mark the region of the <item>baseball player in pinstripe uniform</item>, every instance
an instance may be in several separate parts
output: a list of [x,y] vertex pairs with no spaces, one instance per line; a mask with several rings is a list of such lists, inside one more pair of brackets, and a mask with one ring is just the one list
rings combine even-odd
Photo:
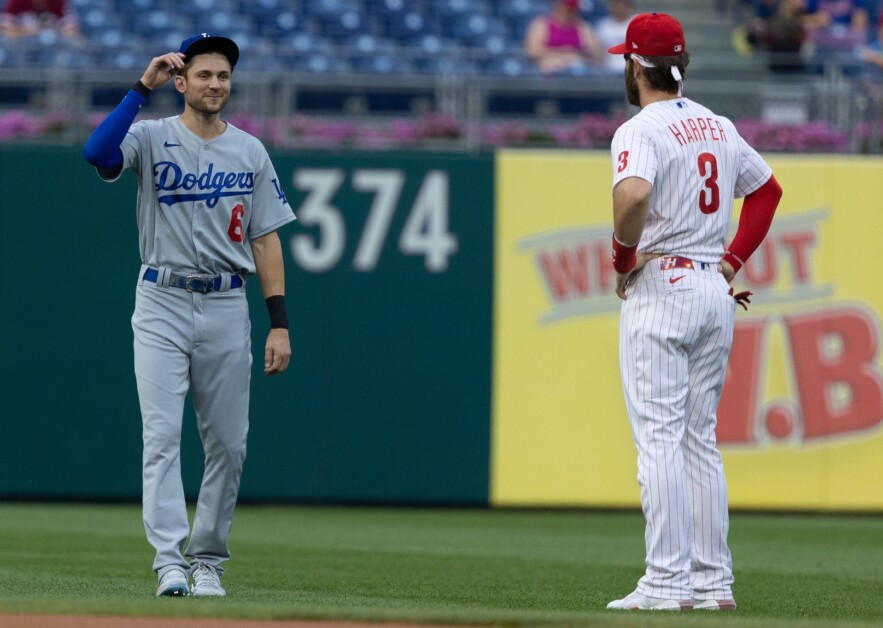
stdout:
[[[265,346],[264,373],[274,376],[288,368],[290,348],[284,297],[283,259],[277,229],[295,219],[266,150],[258,140],[224,121],[220,114],[228,99],[239,50],[232,40],[203,33],[185,40],[179,50],[153,58],[139,81],[89,138],[83,153],[104,181],[117,181],[124,169],[132,169],[138,179],[137,218],[142,266],[137,277],[136,302],[133,317],[135,370],[143,425],[143,516],[147,538],[156,551],[153,567],[158,577],[157,596],[224,596],[221,584],[222,563],[229,559],[228,540],[245,456],[252,357],[245,276],[256,273],[269,310],[271,327]],[[191,532],[189,527],[180,467],[180,448],[184,399],[191,389],[205,455],[205,468]],[[169,118],[132,123],[150,92],[171,80],[185,101],[183,114]]]
[[[627,57],[625,77],[627,99],[642,110],[618,129],[612,142],[614,235],[612,243],[618,295],[623,301],[620,325],[620,365],[627,408],[638,456],[638,480],[645,519],[646,569],[634,592],[609,604],[607,608],[629,610],[734,609],[732,559],[727,543],[728,524],[727,491],[721,457],[716,448],[715,424],[732,339],[736,304],[744,305],[749,293],[734,295],[728,284],[765,237],[782,193],[767,163],[740,137],[731,121],[682,96],[683,79],[689,60],[681,24],[668,14],[639,14],[629,23],[625,42],[608,50]],[[725,244],[735,197],[745,197],[737,232],[728,248]]]

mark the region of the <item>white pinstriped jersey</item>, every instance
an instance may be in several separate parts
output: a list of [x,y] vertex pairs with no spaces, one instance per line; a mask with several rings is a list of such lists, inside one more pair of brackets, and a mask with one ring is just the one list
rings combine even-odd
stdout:
[[638,248],[639,252],[679,255],[701,262],[717,263],[721,260],[732,213],[733,199],[745,196],[762,186],[771,177],[772,171],[760,155],[741,138],[730,120],[689,99],[680,98],[651,103],[618,128],[611,145],[615,186],[626,177],[639,177],[653,184],[648,216]]

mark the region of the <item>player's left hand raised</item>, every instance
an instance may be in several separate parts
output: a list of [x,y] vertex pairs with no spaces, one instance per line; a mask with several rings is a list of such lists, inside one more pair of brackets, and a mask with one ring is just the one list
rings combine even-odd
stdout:
[[163,55],[153,58],[144,72],[140,80],[143,85],[149,89],[153,90],[161,86],[173,78],[185,66],[185,56],[179,52],[170,52]]
[[291,352],[288,330],[284,328],[272,328],[267,339],[265,350],[264,373],[269,376],[273,376],[281,373],[287,369],[290,360]]

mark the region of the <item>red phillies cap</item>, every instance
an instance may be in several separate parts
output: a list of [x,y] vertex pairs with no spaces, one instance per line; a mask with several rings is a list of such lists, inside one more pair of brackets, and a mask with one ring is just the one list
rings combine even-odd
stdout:
[[669,15],[662,13],[644,13],[634,17],[628,25],[625,42],[609,48],[608,52],[612,54],[628,54],[632,53],[644,56],[673,56],[681,54],[686,51],[685,39],[682,26],[678,20]]

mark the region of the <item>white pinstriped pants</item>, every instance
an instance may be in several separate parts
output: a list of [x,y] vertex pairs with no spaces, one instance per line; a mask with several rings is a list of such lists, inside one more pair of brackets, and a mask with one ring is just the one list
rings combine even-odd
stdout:
[[620,326],[620,365],[625,397],[638,457],[638,479],[645,518],[646,572],[637,585],[638,592],[648,596],[672,599],[732,599],[732,558],[726,541],[729,525],[726,484],[721,456],[716,448],[715,425],[732,338],[736,303],[728,293],[729,287],[715,265],[707,268],[661,270],[659,260],[651,260],[639,273],[622,306]]

